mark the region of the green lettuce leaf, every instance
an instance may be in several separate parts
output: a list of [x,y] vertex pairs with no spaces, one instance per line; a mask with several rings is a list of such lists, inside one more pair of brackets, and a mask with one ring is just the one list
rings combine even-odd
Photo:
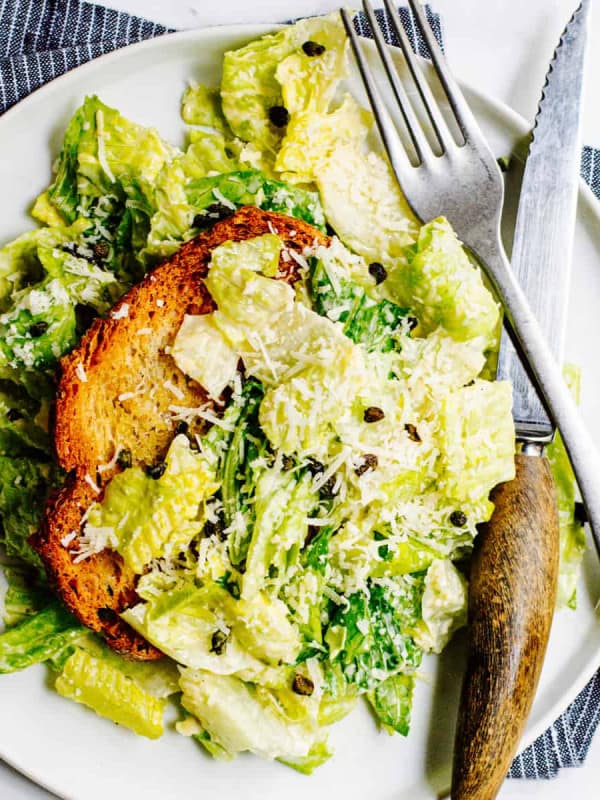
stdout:
[[96,713],[128,728],[139,735],[154,739],[159,738],[163,732],[163,718],[166,700],[158,698],[141,688],[137,682],[126,675],[110,657],[94,656],[79,647],[67,660],[55,683],[55,687],[59,694],[93,709]]
[[276,696],[268,690],[261,690],[232,676],[212,674],[203,670],[184,669],[181,676],[182,702],[183,707],[197,718],[202,728],[220,748],[230,754],[249,751],[268,759],[278,758],[286,761],[310,758],[311,752],[323,738],[317,724],[316,713],[319,708],[306,697],[302,710],[298,708],[304,698],[296,698],[291,717],[280,694]]
[[28,538],[38,529],[47,495],[56,480],[53,470],[49,464],[24,457],[19,458],[0,456],[0,521],[1,525],[0,540],[10,557],[17,557],[42,571],[41,562],[28,543]]
[[151,559],[174,556],[185,549],[193,537],[202,529],[204,522],[202,503],[218,489],[213,472],[203,455],[191,451],[187,437],[181,433],[172,441],[167,455],[163,474],[157,478],[151,477],[140,468],[134,466],[115,476],[108,485],[101,502],[93,505],[88,512],[87,520],[81,540],[81,557],[109,544],[120,552],[128,566],[138,574],[142,574]]
[[48,199],[69,224],[82,217],[88,222],[84,238],[89,247],[95,250],[102,262],[124,279],[137,280],[144,272],[135,255],[145,246],[150,226],[150,220],[157,207],[154,185],[163,166],[180,152],[164,142],[155,131],[131,122],[93,96],[87,98],[69,123],[58,162],[56,177],[48,192]]
[[380,723],[391,733],[395,731],[406,737],[409,733],[414,685],[414,676],[400,674],[389,677],[374,688],[367,696],[372,708]]
[[0,673],[9,673],[25,669],[33,664],[47,661],[56,658],[66,649],[70,648],[86,631],[64,608],[57,600],[34,615],[26,619],[14,627],[10,628],[0,635]]
[[416,575],[395,579],[382,584],[374,583],[369,586],[369,593],[357,593],[347,598],[347,605],[339,605],[331,615],[331,625],[345,629],[345,639],[342,650],[336,658],[340,661],[346,679],[361,689],[369,691],[392,675],[404,672],[413,672],[420,664],[422,653],[413,636],[413,628],[420,618],[423,576]]
[[[557,430],[554,440],[545,450],[551,466],[556,488],[560,529],[560,548],[557,608],[568,607],[575,610],[577,603],[576,585],[581,571],[581,564],[586,547],[586,538],[583,524],[575,513],[576,499],[576,480],[561,435]],[[573,365],[566,364],[563,371],[568,385],[578,402],[580,394],[580,370]]]
[[41,579],[39,575],[24,565],[4,565],[2,569],[7,583],[7,590],[3,599],[4,607],[2,616],[7,627],[11,627],[23,621],[49,605],[52,598],[45,580]]
[[[255,143],[262,151],[273,152],[279,147],[284,131],[270,121],[269,112],[272,107],[284,105],[291,114],[304,110],[323,111],[327,109],[346,70],[346,55],[347,42],[338,14],[307,19],[252,41],[244,47],[225,53],[221,91],[223,112],[234,134],[244,140]],[[325,49],[318,55],[308,56],[301,47],[306,41],[314,41]]]
[[429,332],[439,325],[458,341],[482,336],[489,343],[494,341],[500,318],[498,306],[489,290],[484,285],[480,269],[471,263],[450,225],[443,217],[422,226],[415,246],[407,250],[408,263],[398,265],[389,276],[387,283],[389,289],[399,302],[409,305],[415,312],[424,331]]

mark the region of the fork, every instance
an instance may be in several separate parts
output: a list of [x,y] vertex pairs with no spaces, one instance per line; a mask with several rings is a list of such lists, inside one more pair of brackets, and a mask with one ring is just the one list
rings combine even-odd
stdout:
[[[364,0],[363,5],[385,71],[400,111],[409,142],[403,142],[383,100],[354,28],[351,14],[342,8],[341,14],[389,161],[407,201],[418,218],[426,222],[439,216],[447,218],[464,244],[484,270],[504,308],[505,324],[513,342],[566,446],[586,509],[596,548],[600,552],[600,459],[580,418],[578,410],[530,307],[512,271],[501,241],[500,224],[505,189],[500,169],[449,67],[417,0],[408,0],[409,6],[431,54],[433,68],[449,103],[452,126],[460,134],[456,138],[446,121],[411,47],[397,12],[389,0],[384,0],[389,22],[397,35],[406,63],[432,131],[428,135],[399,75],[369,0]],[[491,736],[502,737],[514,735],[506,731],[477,730],[476,742],[464,740],[464,717],[488,702],[489,686],[468,686],[467,680],[463,687],[458,732],[455,744],[452,800],[477,800],[494,796],[495,792],[479,793],[468,786],[468,774],[484,773],[492,749]],[[524,642],[512,642],[511,650],[517,659],[525,657],[520,649]],[[503,608],[489,609],[497,617],[488,624],[502,623]],[[521,687],[515,690],[529,692],[532,700],[535,686]],[[517,732],[522,719],[513,727]]]

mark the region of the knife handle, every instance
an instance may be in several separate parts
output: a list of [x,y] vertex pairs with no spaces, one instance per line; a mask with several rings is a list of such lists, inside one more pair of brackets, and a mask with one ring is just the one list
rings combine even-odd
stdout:
[[559,547],[559,525],[554,484],[548,460],[538,450],[536,455],[516,454],[516,479],[498,486],[491,495],[496,508],[490,521],[482,526],[476,542],[471,565],[467,662],[456,731],[451,796],[453,800],[494,800],[506,776],[518,744],[533,701],[547,646],[556,599]]

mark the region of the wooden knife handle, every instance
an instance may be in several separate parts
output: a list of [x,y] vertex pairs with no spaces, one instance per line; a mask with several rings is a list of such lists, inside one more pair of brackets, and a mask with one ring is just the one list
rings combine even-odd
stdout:
[[494,800],[512,761],[533,701],[548,641],[555,604],[558,572],[559,528],[555,491],[549,463],[544,456],[516,454],[516,479],[496,487],[492,495],[495,510],[491,520],[483,526],[477,538],[471,566],[467,666],[463,686],[456,733],[451,794],[452,800]]

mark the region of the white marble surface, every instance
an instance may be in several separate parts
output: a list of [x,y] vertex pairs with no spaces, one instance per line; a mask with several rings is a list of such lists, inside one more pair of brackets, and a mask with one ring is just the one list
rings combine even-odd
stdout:
[[[533,119],[548,62],[565,23],[576,6],[576,0],[430,0],[443,17],[448,56],[456,73],[477,88],[505,102],[527,118]],[[223,0],[119,0],[105,0],[105,5],[139,14],[176,28],[187,28],[241,22],[281,21],[292,17],[328,11],[338,7],[339,0]],[[563,770],[558,778],[549,782],[507,781],[500,794],[501,800],[564,800],[568,795],[583,800],[593,800],[600,796],[600,733],[594,741],[585,765],[578,769]],[[592,21],[592,45],[587,67],[587,99],[584,123],[584,139],[586,143],[600,146],[600,105],[596,103],[597,84],[592,83],[591,77],[600,75],[600,12]],[[28,781],[0,762],[0,800],[47,800],[53,796]],[[132,787],[124,787],[123,797],[130,796]]]

